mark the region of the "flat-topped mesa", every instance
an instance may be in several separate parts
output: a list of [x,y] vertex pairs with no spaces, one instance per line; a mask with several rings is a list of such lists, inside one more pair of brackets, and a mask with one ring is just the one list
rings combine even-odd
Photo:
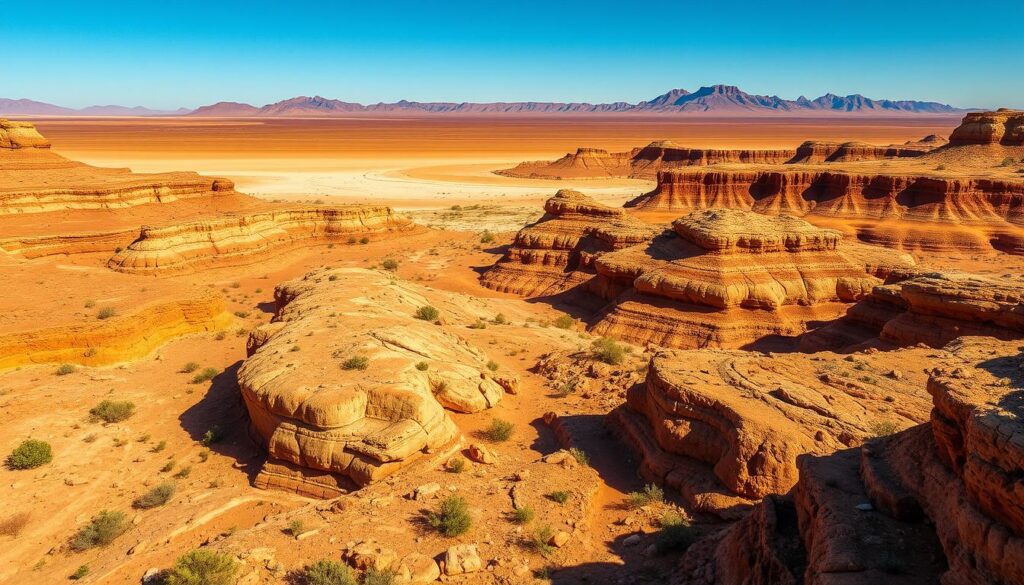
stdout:
[[271,210],[240,216],[232,216],[155,228],[145,226],[136,240],[108,260],[108,267],[119,272],[160,276],[194,271],[215,267],[243,265],[261,261],[269,256],[312,243],[340,241],[362,235],[382,234],[410,229],[414,226],[409,219],[394,212],[389,206],[316,207]]
[[274,293],[279,307],[272,322],[251,332],[248,345],[249,356],[238,372],[239,385],[255,436],[266,446],[270,457],[256,480],[256,487],[284,489],[316,497],[333,497],[354,486],[365,486],[397,472],[425,455],[440,454],[455,442],[459,431],[445,409],[475,413],[490,408],[502,399],[503,389],[487,368],[487,356],[455,333],[450,327],[415,318],[418,308],[429,304],[437,306],[446,318],[467,322],[483,316],[470,313],[469,303],[457,295],[432,294],[426,287],[395,279],[386,273],[361,269],[320,269],[278,286]]
[[851,308],[844,317],[801,339],[801,348],[811,352],[824,348],[840,350],[880,341],[899,346],[922,344],[938,348],[962,336],[985,336],[1003,340],[1024,339],[1024,278],[1008,276],[986,276],[962,273],[928,273],[878,287]]
[[968,113],[960,126],[953,131],[949,141],[949,146],[981,145],[1024,146],[1024,111],[1003,109],[997,111]]
[[660,229],[631,218],[621,209],[606,206],[577,191],[562,190],[545,202],[545,214],[541,219],[519,231],[505,255],[481,277],[481,284],[492,289],[524,296],[540,296],[558,294],[583,283],[593,276],[593,259],[603,253],[649,240]]
[[933,135],[919,141],[908,142],[900,145],[881,146],[860,142],[848,142],[842,143],[823,141],[806,141],[797,148],[793,157],[786,161],[787,164],[812,163],[849,162],[919,157],[944,144],[945,140]]
[[[772,566],[776,573],[772,583],[927,584],[1024,583],[1024,492],[1020,488],[1020,476],[1024,463],[1024,377],[1018,342],[1000,342],[980,337],[964,337],[928,357],[933,365],[926,387],[933,403],[929,422],[831,455],[801,457],[798,480],[790,496],[765,500],[750,516],[688,550],[674,584],[733,585],[768,582],[750,579],[763,566]],[[796,518],[786,527],[766,521],[779,506],[795,511]]]
[[11,121],[6,119],[0,118],[0,149],[41,148],[50,148],[50,142],[38,132],[34,125],[28,122]]
[[862,298],[891,273],[914,264],[908,257],[856,244],[850,245],[853,255],[839,250],[840,234],[832,230],[817,228],[800,219],[786,216],[769,217],[742,210],[715,209],[695,212],[673,223],[673,230],[653,239],[650,243],[603,254],[595,260],[596,277],[588,289],[610,300],[591,328],[594,332],[638,343],[651,343],[685,349],[708,347],[744,347],[757,342],[799,337],[813,323],[835,319],[845,313],[849,304]]
[[[788,492],[797,481],[797,459],[804,454],[826,454],[863,443],[883,423],[901,428],[926,421],[931,404],[922,389],[926,375],[913,370],[905,377],[887,377],[882,374],[890,367],[887,355],[878,354],[859,356],[856,363],[845,362],[836,354],[764,354],[730,350],[661,351],[651,359],[645,382],[628,390],[626,403],[609,414],[609,424],[642,456],[641,473],[646,479],[673,487],[695,508],[727,518],[737,518],[768,494]],[[929,350],[912,349],[901,355],[904,360],[921,360]]]

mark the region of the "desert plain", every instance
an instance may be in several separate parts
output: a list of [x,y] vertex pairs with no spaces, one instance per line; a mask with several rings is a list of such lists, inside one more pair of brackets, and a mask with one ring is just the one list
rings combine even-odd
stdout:
[[363,574],[403,583],[1024,583],[1020,340],[1024,337],[1024,113],[1001,111],[952,115],[711,118],[651,116],[354,116],[350,118],[41,118],[0,122],[0,297],[0,449],[7,455],[28,439],[49,444],[47,461],[22,467],[12,458],[0,475],[0,583],[158,583],[191,550],[209,550],[230,560],[235,583],[306,583],[308,566],[327,558]]

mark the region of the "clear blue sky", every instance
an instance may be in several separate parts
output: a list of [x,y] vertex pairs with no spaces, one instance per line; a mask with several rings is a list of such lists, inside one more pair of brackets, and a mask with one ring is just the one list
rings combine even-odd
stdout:
[[923,99],[977,107],[1024,107],[1024,4],[1021,0],[957,2],[815,2],[802,9],[798,2],[698,1],[619,2],[548,0],[417,2],[382,0],[368,2],[188,0],[170,2],[44,1],[6,0],[0,11],[0,97],[29,98],[75,107],[112,103],[167,108],[231,100],[262,104],[297,95],[318,95],[366,103],[401,99],[471,101],[640,101],[675,87],[691,89],[714,83],[735,84],[750,92],[783,96],[861,93],[874,98]]

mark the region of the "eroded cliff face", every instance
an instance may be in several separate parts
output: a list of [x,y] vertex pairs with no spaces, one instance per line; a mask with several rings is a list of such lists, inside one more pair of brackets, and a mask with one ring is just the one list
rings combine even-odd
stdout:
[[[445,408],[462,412],[480,412],[500,402],[504,389],[487,369],[487,355],[458,336],[451,327],[415,318],[416,310],[428,304],[421,286],[393,279],[384,273],[360,269],[321,269],[279,286],[274,292],[279,306],[272,322],[253,331],[248,342],[249,356],[237,374],[242,396],[249,413],[254,434],[271,455],[256,481],[256,486],[278,488],[318,497],[331,497],[389,476],[425,456],[440,456],[455,443],[459,432]],[[457,300],[444,306],[447,316],[457,315],[470,321],[478,317],[459,314]]]
[[0,118],[0,149],[41,148],[49,148],[50,144],[48,140],[40,134],[33,124],[26,122],[13,121]]
[[[690,549],[683,560],[676,582],[718,584],[799,582],[828,584],[931,583],[962,585],[979,583],[1024,584],[1024,497],[1019,485],[1024,456],[1020,415],[1024,408],[1022,368],[1018,342],[994,342],[991,338],[962,337],[935,355],[926,388],[933,404],[929,422],[831,455],[801,457],[797,485],[788,497],[767,499],[747,518]],[[780,548],[793,542],[793,530],[771,521],[780,507],[795,507],[801,547]],[[756,566],[772,567],[779,577],[748,579]]]
[[314,242],[345,241],[350,238],[413,229],[412,221],[385,206],[350,206],[334,208],[324,207],[272,210],[236,217],[226,217],[156,228],[144,227],[136,240],[109,260],[108,267],[119,272],[160,276],[194,271],[212,267],[243,265],[256,262],[271,255]]
[[1001,109],[994,112],[979,112],[966,114],[962,124],[950,135],[950,145],[956,146],[971,145],[989,145],[996,144],[1004,146],[1024,146],[1024,111]]
[[897,145],[882,146],[859,142],[851,142],[841,143],[822,141],[806,141],[799,146],[792,157],[784,162],[791,164],[808,163],[850,162],[919,157],[946,143],[945,139],[935,136],[930,136],[920,141]]

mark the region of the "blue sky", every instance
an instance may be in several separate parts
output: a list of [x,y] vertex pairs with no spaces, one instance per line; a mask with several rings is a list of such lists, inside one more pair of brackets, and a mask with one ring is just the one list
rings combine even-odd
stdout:
[[427,101],[640,101],[675,87],[691,89],[715,83],[735,84],[752,93],[815,97],[825,92],[860,93],[877,98],[936,100],[971,107],[1024,107],[1024,2],[819,2],[803,8],[795,2],[569,1],[337,2],[258,1],[86,2],[6,0],[0,13],[0,35],[6,48],[0,54],[0,97],[29,98],[75,107],[112,103],[167,108],[231,100],[262,104],[298,95],[317,95],[366,103],[404,99]]

